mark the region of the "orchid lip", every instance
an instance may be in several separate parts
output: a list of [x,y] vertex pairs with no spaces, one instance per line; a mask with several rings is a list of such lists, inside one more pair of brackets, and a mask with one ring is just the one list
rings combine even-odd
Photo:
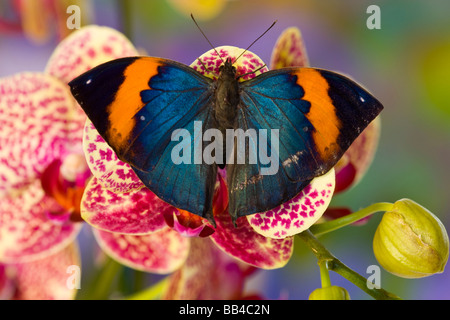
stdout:
[[187,237],[207,237],[214,233],[215,229],[204,219],[201,217],[186,211],[177,209],[177,210],[164,212],[163,215],[166,222],[168,226],[172,228],[176,231],[181,235]]
[[55,222],[61,222],[69,219],[73,221],[82,221],[80,213],[80,206],[81,200],[85,187],[90,176],[90,172],[84,160],[80,161],[78,154],[71,154],[62,161],[57,159],[50,163],[41,175],[41,185],[46,195],[54,199],[59,206],[54,206],[50,207],[45,210],[48,217]]

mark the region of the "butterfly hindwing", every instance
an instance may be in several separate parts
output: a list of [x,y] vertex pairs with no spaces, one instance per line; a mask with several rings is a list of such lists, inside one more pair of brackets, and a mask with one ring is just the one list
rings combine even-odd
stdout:
[[[279,169],[272,174],[261,174],[261,168],[265,167],[259,160],[257,164],[228,164],[226,169],[232,173],[227,179],[230,190],[230,215],[240,216],[269,210],[291,199],[303,189],[310,180],[327,172],[334,166],[354,140],[379,113],[383,107],[374,97],[353,81],[334,72],[311,68],[287,68],[267,72],[251,80],[241,83],[241,102],[239,106],[237,123],[239,127],[252,128],[257,131],[278,129],[278,134],[269,135],[267,151],[269,156],[275,151],[278,157],[272,157],[273,165]],[[258,140],[256,148],[248,144],[246,152],[254,152],[265,145]],[[278,148],[274,150],[277,142]]]
[[[243,106],[239,108],[238,121],[238,127],[249,133],[246,138],[245,151],[237,151],[237,142],[235,145],[235,154],[245,154],[245,163],[239,163],[236,156],[232,163],[228,163],[226,167],[227,171],[227,180],[229,196],[229,212],[234,221],[241,216],[253,213],[266,211],[292,198],[300,192],[311,180],[297,181],[291,180],[282,167],[279,152],[279,147],[275,141],[279,141],[279,134],[260,124],[255,116],[250,115],[248,106]],[[252,161],[251,157],[259,157],[257,162]],[[265,157],[266,161],[261,161],[261,156]]]
[[172,134],[178,129],[193,133],[194,121],[202,121],[203,130],[217,126],[210,114],[212,101],[211,80],[185,65],[170,60],[150,57],[133,57],[119,59],[100,65],[77,78],[70,83],[72,92],[100,134],[108,143],[122,161],[129,163],[143,183],[159,197],[179,208],[206,217],[212,213],[212,194],[216,180],[216,166],[193,162],[195,143],[193,136],[185,138],[190,140],[183,141],[182,145],[191,150],[193,154],[185,156],[186,163],[175,164],[172,158],[172,149],[182,141],[172,140]]

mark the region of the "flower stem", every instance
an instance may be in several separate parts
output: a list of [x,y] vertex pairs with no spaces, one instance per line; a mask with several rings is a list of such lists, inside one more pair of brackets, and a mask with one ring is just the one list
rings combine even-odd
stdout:
[[377,212],[383,212],[388,211],[392,208],[393,204],[389,203],[380,202],[371,205],[365,208],[348,215],[329,221],[321,223],[316,224],[310,227],[310,231],[316,236],[324,234],[330,232],[348,225],[353,223],[361,219],[371,215]]
[[[366,293],[378,300],[397,300],[401,298],[381,288],[377,289],[376,288],[370,289],[367,285],[367,279],[357,273],[348,267],[330,253],[317,239],[310,230],[307,230],[297,235],[297,236],[304,241],[306,245],[310,248],[318,260],[319,266],[325,265],[327,269],[337,273],[357,286]],[[321,276],[322,274],[322,268],[321,270]]]
[[116,280],[117,276],[121,271],[124,268],[123,265],[108,257],[103,266],[96,274],[94,280],[90,284],[89,288],[86,289],[87,294],[80,299],[87,300],[103,300],[108,299],[110,295]]
[[327,262],[328,261],[322,261],[319,265],[320,270],[321,284],[322,288],[330,287],[331,286],[331,282],[328,269]]
[[132,28],[132,14],[131,1],[127,0],[117,0],[118,8],[120,16],[122,32],[129,40],[133,42],[133,40],[132,35],[133,37]]
[[169,282],[169,278],[167,277],[161,280],[155,284],[147,288],[136,293],[125,298],[127,300],[153,300],[160,299]]

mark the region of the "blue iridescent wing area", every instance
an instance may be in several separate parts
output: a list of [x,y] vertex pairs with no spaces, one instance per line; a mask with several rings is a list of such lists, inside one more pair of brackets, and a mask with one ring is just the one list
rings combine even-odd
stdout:
[[[215,127],[214,119],[210,116],[212,99],[212,81],[194,70],[180,63],[165,59],[149,57],[131,57],[115,60],[98,66],[70,82],[71,91],[98,131],[122,161],[129,163],[143,183],[161,199],[179,208],[210,219],[212,215],[212,202],[217,170],[216,166],[199,163],[195,163],[194,152],[201,136],[195,142],[194,131],[195,121],[202,121],[202,130]],[[181,153],[191,151],[189,155],[183,154],[186,163],[174,164],[171,150],[180,145],[185,147]],[[178,129],[191,134],[180,138],[172,140],[172,133]]]
[[[253,129],[257,132],[267,129],[267,155],[276,159],[271,165],[278,170],[272,174],[262,174],[262,170],[271,164],[263,165],[259,159],[255,165],[248,162],[244,164],[227,164],[227,181],[229,188],[229,211],[234,219],[244,215],[270,210],[294,197],[315,177],[325,174],[334,166],[351,144],[364,129],[383,109],[381,103],[355,82],[334,72],[310,68],[287,68],[267,72],[251,80],[241,83],[241,101],[238,112],[237,127],[244,130]],[[262,150],[264,140],[248,138],[246,157]],[[277,129],[279,134],[269,134],[270,130]],[[274,146],[278,140],[278,149]]]

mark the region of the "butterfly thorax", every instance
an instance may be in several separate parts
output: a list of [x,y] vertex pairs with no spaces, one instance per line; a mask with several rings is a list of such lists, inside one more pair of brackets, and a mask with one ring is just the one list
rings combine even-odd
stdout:
[[214,106],[214,112],[218,127],[221,131],[225,131],[227,129],[234,129],[237,112],[237,107],[240,101],[239,92],[238,80],[236,76],[236,68],[233,66],[230,58],[228,58],[223,66],[221,66],[219,70],[220,71],[218,79],[216,82]]

